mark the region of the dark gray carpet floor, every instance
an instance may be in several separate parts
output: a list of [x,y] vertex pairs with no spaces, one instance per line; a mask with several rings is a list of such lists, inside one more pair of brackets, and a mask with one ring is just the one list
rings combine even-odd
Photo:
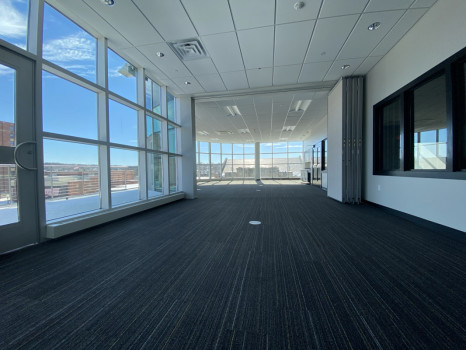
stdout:
[[[359,349],[466,349],[466,241],[422,227],[369,205],[349,206],[327,199],[324,191],[305,185],[237,185],[200,186],[199,199],[181,201],[57,240],[0,257],[0,349]],[[260,220],[262,224],[254,227],[249,220]]]

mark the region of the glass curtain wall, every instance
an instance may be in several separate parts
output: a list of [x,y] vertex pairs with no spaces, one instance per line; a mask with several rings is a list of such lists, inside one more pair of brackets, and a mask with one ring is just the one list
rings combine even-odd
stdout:
[[[233,144],[201,142],[196,142],[197,176],[198,180],[223,179],[247,179],[254,178],[255,174],[255,144]],[[301,169],[303,168],[303,141],[295,142],[260,143],[260,156],[261,178],[299,178]]]
[[[140,73],[138,68],[111,48],[103,49],[105,45],[97,45],[99,40],[45,2],[42,32],[43,36],[42,97],[44,169],[44,178],[47,221],[83,214],[137,202],[180,191],[178,177],[180,158],[178,143],[179,128],[176,98],[148,77]],[[4,36],[0,37],[26,50],[26,35],[17,35],[14,40]],[[19,2],[14,5],[16,13],[27,17],[27,10]],[[97,75],[97,66],[108,66],[107,73]],[[107,60],[107,65],[103,64],[97,60]],[[138,91],[142,91],[144,96],[138,96]],[[21,31],[27,32],[26,25]]]

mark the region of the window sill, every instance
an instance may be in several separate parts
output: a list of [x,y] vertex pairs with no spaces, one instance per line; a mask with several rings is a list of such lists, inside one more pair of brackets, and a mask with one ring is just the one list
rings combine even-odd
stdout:
[[185,196],[183,192],[176,193],[154,199],[134,203],[107,210],[102,210],[78,217],[68,218],[61,220],[56,220],[47,224],[46,225],[45,235],[47,239],[54,239],[79,231],[98,225],[102,224],[127,216],[146,210],[150,209],[179,200],[185,198]]

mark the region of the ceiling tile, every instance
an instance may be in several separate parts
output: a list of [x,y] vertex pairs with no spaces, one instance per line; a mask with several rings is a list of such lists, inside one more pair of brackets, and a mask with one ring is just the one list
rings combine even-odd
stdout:
[[307,50],[314,26],[315,22],[314,20],[310,21],[307,21],[276,26],[275,35],[274,65],[279,66],[298,64],[302,64]]
[[204,89],[208,92],[218,91],[222,91],[226,90],[225,86],[219,74],[212,74],[210,75],[206,75],[196,76],[196,78]]
[[[361,16],[353,31],[339,54],[338,59],[343,59],[364,57],[368,56],[371,52],[399,19],[404,13],[403,9],[396,11],[391,11],[370,13],[366,13]],[[369,31],[368,26],[375,22],[380,22],[381,24],[377,30]]]
[[264,68],[260,69],[251,69],[246,71],[247,77],[248,75],[249,86],[252,88],[268,86],[272,86],[272,68]]
[[420,18],[426,13],[428,9],[424,8],[419,9],[412,9],[408,10],[398,22],[386,36],[382,40],[376,48],[372,51],[371,56],[382,56],[389,52],[390,49],[403,37]]
[[267,26],[274,25],[275,7],[275,0],[230,0],[229,2],[233,15],[233,19],[237,30],[247,29]]
[[103,18],[115,28],[134,46],[162,42],[163,40],[157,32],[143,15],[132,2],[123,2],[116,6],[110,7],[99,1],[89,0],[84,1],[99,14]]
[[438,0],[417,0],[412,4],[411,8],[416,8],[429,7],[433,6],[436,2]]
[[354,73],[356,75],[366,75],[378,62],[382,57],[383,56],[368,56],[364,61],[357,69]]
[[[333,63],[330,69],[324,79],[327,80],[337,80],[345,76],[349,76],[353,75],[353,73],[360,65],[364,60],[364,58],[355,58],[357,59],[338,60]],[[347,69],[343,70],[341,67],[347,64],[351,66]]]
[[234,28],[230,9],[227,1],[209,0],[181,0],[194,25],[200,35],[206,35],[234,31]]
[[213,60],[217,68],[221,72],[227,72],[244,70],[243,62],[237,38],[234,32],[212,35],[202,37],[202,40],[208,53]]
[[272,67],[273,63],[273,48],[274,26],[266,27],[241,31],[238,32],[238,37],[242,54],[243,54],[244,64],[246,69],[250,69],[266,67]]
[[230,90],[246,89],[249,88],[249,87],[245,71],[239,71],[235,72],[229,72],[221,73],[221,76],[227,89]]
[[190,70],[192,74],[196,76],[201,75],[213,74],[217,74],[217,71],[215,67],[210,58],[194,60],[189,60],[184,62],[185,66]]
[[321,62],[304,64],[302,70],[301,74],[298,81],[300,83],[311,82],[315,82],[322,81],[330,67],[331,67],[332,63],[331,61],[327,62]]
[[383,0],[370,0],[369,4],[367,6],[364,11],[367,12],[373,12],[393,10],[402,9],[406,9],[410,7],[414,0],[389,0],[391,1]]
[[[192,75],[189,71],[173,52],[166,43],[161,43],[157,44],[137,47],[139,50],[170,78],[182,77]],[[161,58],[156,56],[156,52],[163,52],[165,56]]]
[[[179,77],[175,78],[172,79],[175,84],[185,93],[187,94],[196,93],[202,93],[206,91],[202,88],[202,87],[196,80],[193,76],[187,76],[183,77]],[[188,81],[192,84],[186,86],[185,82]]]
[[294,22],[303,21],[317,18],[322,1],[323,0],[309,0],[305,2],[305,6],[299,10],[295,10],[294,5],[296,1],[276,1],[276,24],[280,24]]
[[317,20],[316,26],[312,37],[311,42],[305,61],[307,63],[312,62],[333,61],[336,57],[341,48],[350,34],[360,15],[349,15],[345,16],[321,19]]
[[277,85],[296,84],[298,80],[299,74],[301,70],[302,65],[279,66],[274,68],[273,75],[273,85],[275,86]]
[[319,18],[328,17],[339,16],[353,14],[358,14],[362,12],[369,0],[353,0],[349,1],[333,0],[324,0],[319,16]]
[[162,83],[162,85],[166,85],[165,81],[170,81],[166,75],[159,69],[142,53],[135,47],[123,49],[121,50],[130,58],[132,63],[144,67],[147,75],[151,77],[156,82]]
[[[146,0],[132,0],[147,17],[163,38],[167,41],[171,41],[190,38],[197,37],[197,33],[183,7],[179,1],[167,0],[148,1]],[[123,19],[123,21],[134,27],[139,27],[134,25],[136,22],[128,21],[128,19]],[[119,26],[122,23],[118,23]]]

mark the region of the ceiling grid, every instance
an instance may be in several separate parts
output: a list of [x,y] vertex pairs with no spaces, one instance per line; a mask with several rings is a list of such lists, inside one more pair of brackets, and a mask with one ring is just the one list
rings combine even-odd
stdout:
[[[271,0],[116,0],[114,6],[107,6],[100,0],[66,1],[46,0],[53,6],[94,34],[107,37],[110,47],[137,66],[145,68],[151,78],[169,88],[176,95],[190,95],[197,99],[207,96],[212,100],[229,100],[227,106],[236,106],[241,100],[237,94],[248,95],[251,91],[256,94],[249,98],[254,106],[254,115],[241,114],[242,125],[227,120],[222,104],[214,104],[205,116],[201,114],[203,101],[196,101],[197,125],[203,126],[199,140],[210,140],[216,137],[212,126],[228,126],[233,133],[221,137],[230,141],[249,139],[242,129],[249,129],[253,138],[266,142],[282,138],[301,139],[327,114],[323,104],[327,95],[314,92],[329,92],[329,86],[342,77],[350,75],[365,75],[423,16],[437,0],[302,0],[303,6],[298,6],[299,1]],[[291,107],[295,95],[305,93],[312,102],[297,121],[296,129],[291,132],[283,132],[290,110],[284,111],[274,101],[274,91],[280,91]],[[167,43],[198,39],[207,53],[207,57],[194,61],[179,60]],[[255,103],[259,96],[267,96],[271,105]],[[371,31],[367,27],[376,22],[380,22],[379,29]],[[263,123],[264,113],[270,118],[267,127]],[[275,129],[277,125],[282,125],[278,134]],[[163,52],[163,57],[157,56],[157,52]],[[304,89],[302,93],[295,90]]]

